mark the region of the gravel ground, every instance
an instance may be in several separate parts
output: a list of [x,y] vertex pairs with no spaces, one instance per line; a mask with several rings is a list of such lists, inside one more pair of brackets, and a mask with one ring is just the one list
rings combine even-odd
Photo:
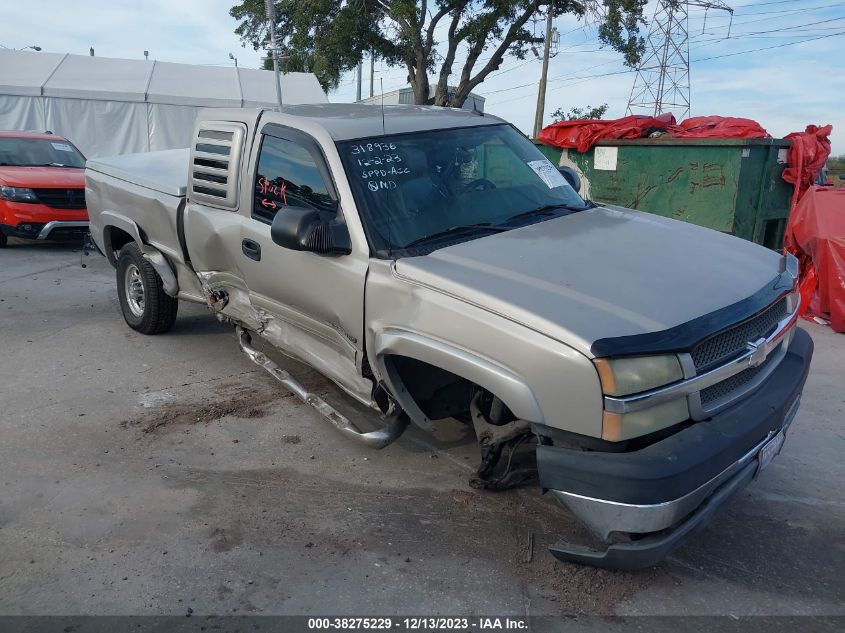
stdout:
[[[845,500],[843,491],[844,337],[815,324],[803,324],[816,341],[816,355],[800,410],[784,449],[762,478],[729,502],[712,525],[658,567],[635,573],[618,573],[556,562],[545,548],[559,537],[581,532],[572,517],[533,488],[506,492],[476,492],[468,483],[478,456],[472,435],[457,423],[443,423],[434,438],[412,428],[395,444],[378,453],[351,443],[275,384],[239,352],[233,332],[200,307],[182,304],[176,327],[169,334],[148,338],[127,328],[119,313],[113,270],[96,255],[85,270],[74,247],[13,241],[0,254],[0,614],[186,614],[431,614],[620,614],[843,615]],[[354,416],[355,409],[326,379],[292,361],[281,362],[309,387]],[[531,556],[527,550],[529,532],[536,543]]]

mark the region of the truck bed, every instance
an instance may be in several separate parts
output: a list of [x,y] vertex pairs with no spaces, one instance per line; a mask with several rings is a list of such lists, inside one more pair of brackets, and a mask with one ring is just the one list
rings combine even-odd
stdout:
[[185,197],[187,188],[189,157],[190,149],[180,149],[123,155],[87,160],[86,168],[141,187],[172,196]]
[[86,164],[86,197],[92,237],[102,251],[106,252],[104,228],[110,226],[130,234],[139,232],[144,243],[156,248],[171,262],[179,280],[180,292],[187,292],[195,299],[197,284],[194,276],[185,265],[185,256],[178,237],[179,217],[185,205],[188,179],[189,149],[179,149],[92,159]]

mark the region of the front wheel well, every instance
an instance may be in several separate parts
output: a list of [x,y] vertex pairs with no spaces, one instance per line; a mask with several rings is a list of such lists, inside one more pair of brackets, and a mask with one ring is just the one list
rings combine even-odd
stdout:
[[[479,391],[483,392],[481,406],[487,415],[498,397],[471,381],[442,368],[408,356],[391,354],[384,357],[384,361],[393,375],[402,384],[396,386],[404,389],[420,410],[430,421],[446,418],[455,418],[469,420],[470,404],[473,398]],[[517,419],[508,408],[499,401],[501,406],[498,423],[502,424]]]

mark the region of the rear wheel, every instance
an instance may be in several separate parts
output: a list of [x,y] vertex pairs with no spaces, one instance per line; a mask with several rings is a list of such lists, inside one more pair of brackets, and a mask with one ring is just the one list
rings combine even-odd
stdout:
[[134,242],[124,245],[118,256],[116,273],[118,293],[122,312],[125,320],[130,327],[144,334],[152,335],[170,331],[177,317],[178,300],[164,293],[162,280],[151,264],[143,256],[138,246]]
[[7,243],[7,236],[2,232],[4,231],[0,230],[0,248],[5,247]]

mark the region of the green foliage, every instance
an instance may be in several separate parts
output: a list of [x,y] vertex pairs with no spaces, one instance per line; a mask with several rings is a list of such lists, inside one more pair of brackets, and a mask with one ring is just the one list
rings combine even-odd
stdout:
[[[280,44],[281,69],[286,72],[313,72],[326,90],[336,87],[343,72],[353,69],[364,56],[372,54],[390,65],[405,68],[417,102],[460,107],[471,91],[497,69],[508,54],[522,59],[537,38],[527,26],[532,17],[552,11],[555,16],[570,14],[597,21],[600,41],[623,54],[626,65],[636,65],[645,47],[639,29],[646,0],[275,0],[277,36]],[[229,11],[239,22],[236,32],[244,42],[257,49],[266,47],[268,37],[264,0],[243,0]],[[445,41],[437,41],[434,29],[441,23],[447,25]],[[430,98],[429,73],[437,73],[434,98]],[[459,50],[463,60],[461,68],[455,68]],[[448,91],[448,85],[457,86],[454,92]]]
[[576,120],[589,119],[601,119],[607,111],[609,106],[606,103],[596,107],[593,107],[589,105],[584,108],[573,108],[565,112],[561,107],[551,114],[555,122]]
[[831,156],[828,160],[826,165],[830,173],[839,175],[840,174],[845,174],[845,155],[836,157]]

